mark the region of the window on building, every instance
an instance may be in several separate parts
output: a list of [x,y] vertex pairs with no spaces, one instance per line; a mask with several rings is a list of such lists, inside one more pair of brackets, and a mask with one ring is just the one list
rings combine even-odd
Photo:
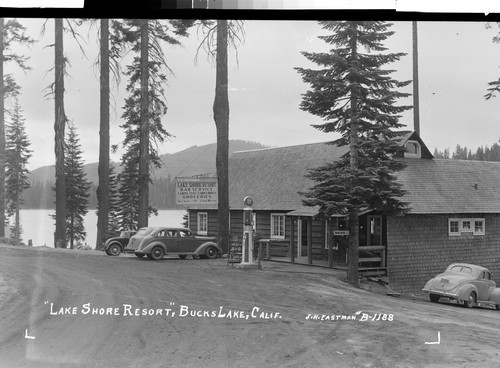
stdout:
[[405,155],[405,157],[421,158],[421,147],[419,143],[419,142],[409,140],[405,145],[406,150]]
[[285,215],[283,214],[271,214],[271,237],[273,238],[277,238],[284,239],[285,237]]
[[456,235],[460,235],[459,226],[460,226],[460,222],[459,220],[451,219],[449,221],[449,235],[451,236]]
[[474,235],[484,235],[485,233],[485,220],[483,219],[475,219],[474,222]]
[[207,235],[208,233],[208,213],[204,212],[199,212],[198,214],[197,229],[197,233],[201,235]]
[[461,219],[455,218],[453,219],[449,219],[449,236],[459,236],[463,234],[485,235],[485,218],[465,218]]

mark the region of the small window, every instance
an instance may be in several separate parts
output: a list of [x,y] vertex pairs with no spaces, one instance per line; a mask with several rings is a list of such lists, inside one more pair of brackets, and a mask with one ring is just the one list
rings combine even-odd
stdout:
[[475,219],[474,222],[474,235],[483,235],[485,234],[484,227],[484,219]]
[[478,218],[474,219],[470,218],[458,219],[449,219],[449,236],[460,236],[464,234],[485,235],[485,218]]
[[452,236],[456,236],[460,235],[459,226],[460,223],[459,220],[451,219],[449,219],[449,235]]
[[469,220],[462,220],[462,224],[461,229],[462,232],[471,232],[472,230],[471,225],[471,221]]
[[285,215],[283,214],[271,214],[271,238],[275,238],[284,239],[285,237]]
[[405,155],[405,157],[421,158],[421,147],[418,141],[408,141],[405,145],[406,150]]
[[208,233],[208,213],[204,212],[199,212],[198,215],[198,220],[197,233],[201,235],[207,235]]

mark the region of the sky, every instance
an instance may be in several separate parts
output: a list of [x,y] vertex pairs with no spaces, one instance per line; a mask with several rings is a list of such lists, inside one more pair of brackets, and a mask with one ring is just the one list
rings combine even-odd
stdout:
[[[302,55],[300,51],[317,52],[328,51],[328,45],[317,36],[326,34],[315,21],[267,20],[245,20],[244,42],[230,51],[229,64],[230,138],[257,142],[275,147],[335,140],[335,135],[320,132],[310,125],[321,123],[318,118],[299,109],[302,95],[308,88],[294,67],[317,68]],[[484,98],[488,82],[500,78],[500,44],[492,43],[492,38],[499,30],[496,25],[486,30],[484,22],[420,21],[418,25],[419,81],[420,95],[420,135],[431,151],[449,149],[453,151],[458,143],[475,151],[480,146],[491,145],[500,140],[500,96],[488,101]],[[196,54],[202,35],[197,29],[193,29],[190,37],[182,39],[182,46],[165,45],[164,50],[168,64],[174,74],[169,74],[166,95],[168,110],[163,119],[164,127],[174,136],[160,146],[160,153],[174,153],[193,146],[214,143],[216,139],[212,110],[215,88],[215,66],[202,49]],[[21,104],[33,155],[29,163],[29,170],[54,163],[54,100],[45,96],[46,88],[53,80],[52,64],[54,59],[53,40],[53,19],[47,20],[45,33],[41,36],[41,28],[46,19],[18,18],[29,34],[38,41],[29,48],[23,47],[15,50],[30,56],[29,65],[33,69],[25,73],[8,64],[5,71],[13,73],[22,88]],[[98,53],[96,27],[80,30],[85,57],[75,41],[65,34],[65,53],[70,63],[66,80],[65,108],[68,119],[77,127],[85,163],[98,162],[99,118],[99,87],[98,70],[95,64]],[[395,71],[392,76],[400,80],[412,80],[412,44],[411,21],[395,21],[392,29],[396,33],[384,43],[390,52],[404,52],[408,55],[389,67]],[[122,77],[120,85],[112,88],[111,125],[111,144],[119,144],[123,136],[121,115],[125,96],[126,77]],[[413,130],[413,113],[409,110],[401,120],[406,129]],[[111,158],[119,162],[120,151]],[[412,104],[413,100],[409,98],[400,104]],[[411,93],[411,86],[404,91]]]

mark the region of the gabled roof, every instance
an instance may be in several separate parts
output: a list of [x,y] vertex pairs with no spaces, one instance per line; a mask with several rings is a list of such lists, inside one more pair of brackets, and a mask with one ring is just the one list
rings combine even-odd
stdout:
[[240,152],[236,152],[231,156],[229,168],[230,192],[230,209],[244,208],[243,198],[250,195],[254,201],[253,208],[257,210],[268,210],[291,211],[303,207],[302,198],[297,192],[308,190],[314,184],[311,180],[305,177],[309,170],[337,160],[348,151],[348,147],[340,147],[325,143],[302,145]]
[[[450,159],[433,159],[432,155],[418,135],[413,132],[405,132],[401,136],[401,144],[405,144],[408,140],[417,140],[421,145],[423,158],[399,158],[407,164],[406,168],[396,174],[407,193],[403,199],[410,204],[410,214],[447,214],[500,213],[500,162],[454,160]],[[337,160],[348,151],[348,146],[340,147],[326,143],[318,143],[295,146],[235,152],[229,159],[230,209],[244,209],[243,199],[248,195],[254,199],[253,209],[283,212],[296,211],[291,214],[311,216],[314,209],[306,209],[302,202],[303,198],[298,192],[306,191],[315,184],[305,176],[309,170]],[[197,205],[190,208],[205,209],[214,209],[218,207]]]
[[402,131],[400,137],[396,140],[403,146],[409,141],[416,141],[420,144],[421,148],[421,157],[424,158],[433,158],[432,154],[420,137],[416,132],[412,131]]

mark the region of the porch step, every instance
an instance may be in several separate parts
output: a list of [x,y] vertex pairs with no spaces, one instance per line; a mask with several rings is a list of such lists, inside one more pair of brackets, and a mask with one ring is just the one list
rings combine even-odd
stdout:
[[381,262],[382,258],[380,257],[371,257],[367,258],[360,258],[358,259],[358,263],[371,262]]
[[387,276],[387,269],[385,268],[358,268],[358,273],[359,271],[360,276],[364,277],[373,276]]

